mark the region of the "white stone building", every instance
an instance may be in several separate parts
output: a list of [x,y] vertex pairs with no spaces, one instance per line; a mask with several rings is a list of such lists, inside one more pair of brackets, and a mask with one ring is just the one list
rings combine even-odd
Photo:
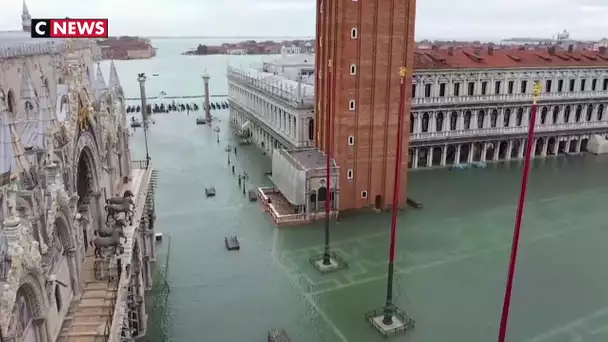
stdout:
[[[0,32],[0,225],[0,336],[2,341],[27,342],[72,341],[130,341],[146,333],[146,313],[143,298],[144,291],[151,286],[151,264],[155,259],[153,220],[154,173],[148,163],[131,162],[123,91],[113,63],[108,84],[95,62],[100,59],[100,52],[94,41],[84,40],[71,41],[59,40],[29,39],[29,11],[24,4],[23,23],[24,31]],[[135,204],[132,224],[124,228],[125,241],[116,246],[117,255],[104,247],[101,259],[92,257],[94,236],[106,228],[105,200],[118,194],[122,195],[127,189],[133,193]]]
[[314,141],[314,55],[307,54],[291,56],[272,63],[266,63],[259,68],[246,68],[228,67],[227,74],[229,87],[230,119],[236,131],[244,132],[248,131],[253,142],[272,155],[274,148],[296,149],[298,148],[313,147]]
[[586,151],[586,145],[592,134],[608,135],[608,56],[605,49],[599,52],[559,52],[552,49],[548,51],[498,50],[490,48],[482,50],[434,50],[416,53],[416,70],[414,79],[410,134],[410,167],[414,169],[436,166],[447,166],[466,163],[523,159],[532,101],[532,88],[535,81],[539,81],[543,89],[539,102],[534,152],[535,156],[545,156],[563,153],[577,153]]
[[[540,99],[534,153],[538,156],[585,152],[590,136],[594,134],[608,135],[608,51],[604,47],[598,51],[556,51],[554,47],[544,51],[487,48],[453,49],[441,50],[434,48],[415,52],[415,73],[413,81],[410,138],[410,168],[415,169],[473,163],[523,159],[532,100],[532,88],[535,81],[541,82],[543,92]],[[306,110],[290,106],[293,100],[278,102],[268,89],[272,81],[303,78],[307,93],[313,94],[314,75],[314,55],[303,54],[288,57],[288,62],[267,63],[262,69],[266,71],[229,69],[229,94],[235,105],[231,108],[232,120],[243,127],[255,121],[252,131],[256,142],[268,150],[278,146],[289,149],[312,146],[314,129],[312,97]],[[291,95],[298,92],[284,89],[296,89],[299,83],[291,81],[290,85],[276,90]],[[293,128],[283,125],[291,119]],[[297,132],[297,137],[289,132]]]

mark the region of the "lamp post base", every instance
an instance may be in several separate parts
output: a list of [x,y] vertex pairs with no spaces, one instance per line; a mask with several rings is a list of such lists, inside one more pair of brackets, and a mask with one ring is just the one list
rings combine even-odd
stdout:
[[345,259],[344,259],[334,252],[331,252],[330,255],[329,264],[324,264],[324,254],[316,255],[310,258],[309,259],[310,263],[322,274],[331,273],[343,269],[348,268],[348,264]]
[[408,331],[414,328],[415,322],[404,312],[394,305],[393,309],[392,320],[391,324],[387,324],[384,322],[385,318],[385,309],[383,308],[371,311],[365,314],[365,320],[382,335],[386,338],[406,333]]

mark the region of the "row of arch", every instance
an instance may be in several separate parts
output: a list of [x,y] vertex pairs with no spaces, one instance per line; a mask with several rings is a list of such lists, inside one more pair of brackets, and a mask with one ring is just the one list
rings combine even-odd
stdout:
[[[514,110],[508,107],[501,113],[498,108],[488,111],[481,109],[477,111],[467,110],[463,112],[453,111],[449,113],[441,111],[435,113],[423,112],[422,114],[418,113],[412,113],[410,117],[410,133],[419,133],[474,129],[505,127],[515,127],[526,126],[527,110],[521,107]],[[607,119],[605,104],[592,105],[594,104],[584,105],[568,105],[561,107],[557,105],[552,107],[548,106],[542,106],[539,111],[538,124],[542,125],[564,123],[573,123],[599,121]],[[458,119],[462,117],[462,127],[459,127]],[[561,119],[560,114],[564,116]]]
[[[525,147],[527,143],[527,139],[516,139],[514,140],[504,140],[484,142],[476,142],[457,144],[449,144],[442,146],[428,146],[416,148],[410,148],[409,155],[409,168],[415,168],[446,166],[475,162],[498,161],[505,161],[524,158],[525,154]],[[573,137],[540,137],[535,140],[535,144],[533,150],[534,156],[542,156],[586,152],[589,136],[584,135]]]
[[[2,335],[16,341],[20,341],[30,334],[34,334],[34,340],[48,339],[52,338],[46,335],[48,330],[46,326],[48,322],[44,319],[49,315],[48,311],[53,305],[58,312],[65,309],[65,300],[58,284],[54,284],[51,293],[47,296],[45,290],[43,275],[30,271],[21,280],[15,298],[8,326],[3,328]],[[82,233],[83,241],[79,244],[75,238],[81,234],[74,231],[68,218],[60,211],[54,225],[54,236],[48,238],[53,240],[54,244],[48,253],[57,253],[73,260],[68,259],[70,283],[70,290],[75,291],[78,286],[80,274],[77,257],[79,246],[88,246],[88,235],[84,227]],[[83,208],[82,204],[89,203],[92,192],[98,187],[95,177],[95,159],[92,147],[89,140],[89,144],[84,144],[77,153],[77,160],[76,186],[79,197],[79,208]]]

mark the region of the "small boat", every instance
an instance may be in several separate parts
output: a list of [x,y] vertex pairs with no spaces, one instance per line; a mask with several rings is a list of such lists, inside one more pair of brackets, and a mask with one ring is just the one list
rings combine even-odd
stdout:
[[138,120],[133,120],[130,125],[133,128],[138,128],[142,126],[142,123]]
[[225,237],[225,244],[226,248],[230,251],[236,250],[240,250],[240,244],[237,237],[235,236],[229,236]]
[[155,77],[160,75],[157,73],[155,73],[151,76],[155,76]]
[[199,125],[205,125],[206,123],[206,119],[202,117],[198,117],[197,119],[196,117],[196,124]]
[[284,329],[270,329],[268,333],[268,337],[267,341],[270,342],[290,342],[290,338],[289,337]]
[[214,187],[208,187],[210,188],[205,188],[205,191],[206,197],[214,197],[216,195],[216,191]]

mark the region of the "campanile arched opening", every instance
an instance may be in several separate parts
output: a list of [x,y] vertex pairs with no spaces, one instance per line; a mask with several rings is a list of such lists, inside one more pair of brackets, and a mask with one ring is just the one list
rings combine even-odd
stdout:
[[[84,146],[78,158],[76,180],[76,185],[77,193],[79,197],[78,202],[78,210],[81,215],[86,218],[89,217],[90,205],[94,188],[94,161],[91,149],[87,146]],[[87,230],[87,225],[83,225],[83,241],[86,251],[88,247],[89,238]]]

